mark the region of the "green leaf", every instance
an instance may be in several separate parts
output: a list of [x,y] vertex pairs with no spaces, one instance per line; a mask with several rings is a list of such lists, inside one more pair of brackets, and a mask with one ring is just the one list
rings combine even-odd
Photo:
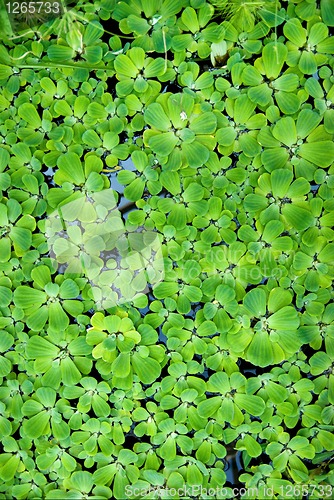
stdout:
[[253,316],[258,317],[264,316],[266,312],[266,296],[264,290],[259,288],[255,288],[247,293],[243,301],[245,307]]
[[138,70],[132,61],[129,57],[123,54],[119,54],[116,58],[114,64],[114,65],[116,72],[122,75],[132,78],[136,78],[136,77],[139,72]]
[[294,331],[298,328],[299,324],[298,312],[293,307],[287,306],[281,309],[268,318],[268,324],[270,328],[282,330],[290,330]]
[[260,331],[256,332],[249,347],[247,351],[247,359],[253,364],[257,366],[265,367],[271,365],[273,361],[273,349],[267,331]]
[[107,465],[97,469],[93,474],[93,479],[94,483],[98,486],[102,486],[110,482],[116,473],[117,469],[116,467],[116,463],[112,463],[114,464]]
[[7,376],[10,372],[12,369],[12,363],[6,358],[2,356],[0,356],[0,376],[3,377]]
[[9,260],[11,255],[11,243],[9,238],[4,238],[0,239],[0,262],[5,262]]
[[79,96],[75,99],[74,106],[74,113],[73,111],[74,116],[80,119],[81,119],[84,114],[87,110],[88,106],[90,103],[89,99],[85,96]]
[[12,490],[14,498],[21,499],[27,498],[27,496],[30,491],[31,487],[30,483],[25,484],[15,485],[14,485]]
[[217,330],[217,328],[214,322],[210,321],[204,321],[197,329],[197,334],[201,337],[207,337],[215,334]]
[[259,210],[262,210],[267,207],[268,202],[267,201],[265,197],[255,194],[250,194],[245,197],[244,204],[244,206],[245,210],[251,212],[255,212]]
[[87,113],[91,118],[96,119],[101,119],[106,118],[108,114],[106,110],[102,105],[97,102],[90,102],[90,103],[87,108]]
[[334,450],[334,437],[330,432],[323,430],[319,430],[319,431],[316,435],[317,438],[321,444],[325,449],[325,450],[330,451]]
[[78,185],[83,184],[85,180],[83,169],[80,160],[79,156],[75,153],[71,152],[67,152],[59,157],[57,164],[60,170],[66,177],[68,181]]
[[149,140],[149,145],[152,150],[158,155],[163,156],[167,156],[171,154],[177,143],[178,139],[173,132],[168,132],[152,136]]
[[196,12],[192,7],[186,7],[183,11],[181,17],[182,21],[193,34],[194,34],[199,31],[199,25]]
[[104,181],[102,176],[101,176],[96,172],[91,172],[88,177],[87,182],[86,180],[85,186],[87,190],[92,192],[97,191],[101,191],[104,187]]
[[168,172],[162,171],[159,179],[162,185],[174,196],[181,193],[181,190],[180,177],[178,173],[169,171]]
[[12,293],[11,289],[8,288],[3,286],[0,286],[0,302],[4,308],[5,307],[6,307],[11,303],[12,299]]
[[321,0],[320,4],[321,12],[321,16],[323,20],[324,23],[328,26],[334,26],[334,13],[333,9],[334,5],[333,4],[333,0]]
[[260,85],[263,79],[260,72],[255,67],[251,65],[247,65],[244,69],[242,75],[244,84],[247,86],[255,86]]
[[295,74],[283,74],[282,76],[276,79],[273,83],[273,85],[276,90],[280,90],[286,92],[291,92],[297,89],[297,88],[299,84],[299,79],[297,75]]
[[317,61],[315,55],[311,52],[303,51],[300,59],[299,62],[298,66],[302,73],[303,73],[307,75],[313,75],[317,70]]
[[231,387],[230,382],[228,376],[225,372],[217,372],[212,375],[209,380],[208,384],[212,392],[218,392],[221,394],[225,394],[231,391]]
[[216,134],[216,139],[220,145],[225,146],[231,146],[237,136],[237,133],[235,129],[231,127],[225,127],[219,129]]
[[266,225],[263,232],[262,239],[267,242],[270,243],[275,239],[282,233],[284,232],[284,224],[280,221],[269,221]]
[[208,418],[212,416],[217,412],[220,407],[222,403],[222,398],[219,396],[215,396],[217,397],[212,397],[198,404],[197,408],[199,416],[204,418]]
[[13,296],[14,304],[21,309],[25,309],[36,305],[41,304],[46,301],[46,296],[45,292],[39,291],[27,286],[20,286],[16,288]]
[[6,66],[2,64],[0,64],[0,80],[5,80],[13,74],[13,71],[11,67],[10,66]]
[[266,106],[270,101],[272,95],[272,91],[265,82],[263,84],[253,87],[249,88],[248,92],[248,96],[252,102],[253,102],[261,106]]
[[332,164],[334,160],[334,146],[333,142],[327,141],[317,142],[303,143],[298,149],[298,153],[301,157],[322,168],[325,168]]
[[[313,77],[306,79],[305,86],[305,90],[313,97],[319,99],[320,99],[324,96],[323,90],[318,80]],[[311,111],[313,110],[308,110]]]
[[161,457],[165,459],[169,459],[173,460],[176,456],[176,443],[172,436],[168,436],[166,440],[162,446],[161,447]]
[[27,357],[31,359],[35,359],[39,357],[43,357],[54,358],[59,354],[59,348],[53,344],[49,342],[42,337],[34,335],[34,336],[30,338],[27,344],[26,349],[26,353]]
[[207,112],[202,114],[193,120],[191,122],[189,127],[191,131],[192,131],[196,134],[213,134],[216,128],[217,124],[217,119],[215,115],[211,112]]
[[42,265],[35,268],[31,271],[31,275],[32,279],[36,282],[39,287],[44,288],[48,282],[49,283],[51,280],[51,275],[49,267],[45,266],[46,265]]
[[195,182],[196,183],[191,183],[186,189],[184,192],[183,197],[184,201],[187,203],[194,201],[198,201],[202,199],[204,191],[203,187]]
[[61,459],[62,463],[67,471],[71,472],[75,470],[77,465],[76,461],[75,460],[72,456],[65,452],[64,452],[61,457]]
[[273,129],[273,135],[276,139],[290,147],[297,142],[297,134],[294,120],[290,117],[284,117],[277,122]]
[[234,397],[235,402],[240,408],[245,410],[251,415],[256,416],[260,416],[263,412],[265,408],[265,404],[261,397],[255,396],[251,396],[243,394],[236,393]]
[[91,490],[94,484],[93,482],[93,478],[92,474],[86,471],[76,471],[78,472],[74,472],[71,476],[71,481],[76,490],[84,494],[88,494]]
[[202,474],[199,469],[195,464],[189,464],[187,468],[187,483],[191,486],[195,486],[201,484],[202,484],[203,478]]
[[61,360],[60,367],[61,365],[61,371],[62,381],[65,386],[73,386],[77,384],[81,379],[82,375],[74,363],[70,358],[71,357],[65,357],[65,358]]
[[18,113],[21,118],[36,129],[40,128],[42,125],[41,119],[37,112],[36,108],[33,104],[27,103],[25,103],[20,106],[19,105]]
[[49,305],[49,319],[50,327],[55,331],[62,331],[66,329],[69,325],[69,319],[68,317],[61,306],[59,302],[51,302]]
[[283,31],[285,37],[286,37],[298,47],[302,47],[306,42],[306,31],[302,26],[298,18],[291,18],[284,24]]
[[187,161],[189,167],[196,168],[201,166],[206,163],[209,158],[209,151],[204,145],[199,142],[195,140],[190,144],[184,142],[181,144],[181,148],[184,154]]
[[317,51],[321,53],[328,54],[333,54],[334,52],[334,46],[333,42],[332,37],[327,37],[326,39],[320,42],[317,46]]
[[156,379],[160,376],[161,372],[161,368],[159,364],[155,359],[149,358],[142,358],[138,353],[134,353],[131,360],[131,363],[135,372],[138,376],[141,382],[145,384],[151,384],[156,381]]
[[271,176],[272,192],[274,197],[278,197],[283,199],[286,194],[291,183],[293,178],[293,174],[290,170],[284,169],[277,169],[272,172]]
[[73,112],[71,108],[68,103],[64,100],[59,100],[55,102],[54,108],[55,112],[59,115],[64,116],[72,116]]
[[178,230],[182,230],[186,225],[187,220],[186,217],[186,210],[184,205],[182,204],[174,204],[169,215],[168,214],[167,223],[173,226]]
[[206,441],[204,441],[200,446],[197,451],[196,454],[196,458],[202,462],[203,463],[207,463],[211,456],[211,444]]
[[131,369],[130,364],[130,354],[128,353],[120,353],[115,360],[112,365],[112,370],[114,374],[118,377],[124,378],[125,377],[129,375]]
[[141,198],[145,188],[145,183],[142,177],[137,177],[131,184],[124,189],[124,195],[128,200],[133,201],[137,201]]
[[202,293],[200,289],[197,287],[193,286],[185,285],[183,290],[184,294],[188,299],[191,302],[195,303],[200,301],[202,297]]
[[22,425],[24,433],[28,438],[33,439],[38,439],[43,433],[49,421],[50,415],[44,410],[39,413],[28,420],[24,420]]
[[302,139],[306,138],[319,124],[321,120],[321,116],[317,112],[310,109],[304,109],[299,113],[296,125],[297,131],[297,136]]
[[92,407],[94,412],[97,417],[107,417],[110,413],[110,408],[108,404],[102,397],[95,393],[92,397]]
[[179,289],[178,284],[174,282],[162,282],[155,286],[153,290],[154,296],[158,299],[165,299],[165,298],[175,294]]
[[279,404],[283,402],[287,399],[288,395],[287,389],[284,387],[278,384],[271,381],[267,381],[265,388],[269,396],[271,401],[275,404]]
[[269,295],[268,306],[268,310],[272,312],[276,312],[277,311],[283,307],[291,304],[292,300],[292,296],[288,291],[278,287],[272,289]]
[[325,263],[330,262],[334,260],[334,243],[329,243],[322,249],[318,256],[318,260],[323,263]]
[[92,45],[99,40],[103,36],[104,32],[103,26],[97,21],[93,19],[85,28],[85,30],[83,38],[83,44],[87,46]]
[[61,63],[68,60],[73,58],[75,52],[74,51],[71,47],[69,47],[62,45],[58,45],[54,44],[49,46],[47,50],[47,54],[51,62]]
[[296,230],[300,231],[305,230],[313,224],[314,218],[311,213],[307,210],[299,207],[292,204],[285,204],[282,209],[282,213],[286,219]]
[[309,44],[313,46],[318,44],[328,38],[329,32],[328,27],[322,22],[318,22],[320,23],[316,23],[311,27],[308,40]]
[[261,156],[262,161],[267,171],[271,172],[276,169],[283,168],[286,164],[289,159],[289,155],[285,148],[274,148],[270,149],[265,149]]
[[[93,130],[89,129],[82,135],[82,139],[86,145],[87,144],[90,148],[97,148],[101,147],[102,143],[102,142],[100,138],[97,133]],[[104,147],[106,147],[105,145],[104,143]],[[110,147],[107,149],[111,149]]]
[[262,454],[262,449],[260,444],[251,436],[248,434],[246,434],[243,440],[243,444],[245,445],[247,452],[248,453],[250,457],[257,457]]
[[239,136],[239,143],[244,153],[249,157],[254,157],[261,153],[262,148],[258,142],[253,137],[248,134],[243,134]]
[[171,123],[166,115],[162,106],[158,103],[152,103],[146,110],[144,114],[145,121],[151,126],[159,130],[164,132],[168,131],[171,127]]
[[13,243],[15,248],[15,251],[20,253],[22,255],[27,250],[28,250],[31,245],[32,237],[31,232],[27,229],[19,227],[13,227],[9,235],[9,236]]
[[[264,46],[262,53],[262,57],[265,70],[267,77],[271,79],[276,79],[279,75],[281,71],[287,55],[288,51],[286,47],[283,43],[279,42],[270,42]],[[286,26],[286,22],[284,26]]]
[[254,111],[256,107],[256,105],[248,98],[246,94],[241,94],[237,99],[235,103],[234,110],[234,120],[237,125],[240,124],[244,124],[250,118]]
[[299,96],[292,93],[280,91],[275,94],[276,101],[280,110],[285,114],[292,114],[296,113],[299,109],[301,104],[301,100]]
[[20,457],[16,455],[12,455],[6,463],[1,467],[0,472],[0,477],[4,482],[8,482],[12,480],[13,479],[19,465],[20,461]]
[[[143,474],[146,480],[152,485],[158,485],[162,486],[164,483],[164,476],[160,473],[159,473],[154,470],[151,470],[147,469],[145,470],[144,470]],[[168,454],[167,457],[168,459]]]
[[313,292],[315,292],[319,289],[320,285],[320,277],[317,271],[313,270],[310,270],[307,274],[307,276],[305,282],[305,286],[306,290]]
[[158,57],[151,61],[148,65],[144,70],[144,74],[145,78],[151,78],[163,75],[165,72],[165,60],[162,58]]
[[[98,255],[101,251],[105,250],[105,243],[102,237],[98,235],[93,235],[85,245],[85,248],[88,254],[94,255]],[[78,289],[74,288],[73,289],[73,284],[68,284],[70,285],[66,288],[68,289],[68,293],[70,293],[70,289],[72,294]],[[72,298],[77,297],[78,293],[74,296],[74,295],[63,298]]]

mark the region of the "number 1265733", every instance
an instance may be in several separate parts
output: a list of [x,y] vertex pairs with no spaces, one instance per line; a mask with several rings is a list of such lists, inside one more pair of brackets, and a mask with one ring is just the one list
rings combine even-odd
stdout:
[[320,484],[312,485],[291,485],[283,486],[283,485],[278,488],[280,490],[280,494],[286,498],[293,497],[293,498],[300,497],[300,495],[304,496],[308,496],[308,495],[312,498],[313,495],[316,495],[316,498],[321,498],[323,499],[328,498],[333,498],[334,487],[330,485],[322,485]]
[[23,14],[27,13],[34,14],[44,13],[49,14],[51,13],[56,14],[60,13],[60,4],[57,2],[46,2],[39,1],[35,2],[10,2],[6,3],[7,11],[10,14]]

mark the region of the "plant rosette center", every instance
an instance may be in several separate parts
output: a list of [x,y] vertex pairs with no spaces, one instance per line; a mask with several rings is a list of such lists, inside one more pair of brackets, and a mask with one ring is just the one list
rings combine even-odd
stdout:
[[10,224],[3,226],[0,230],[0,238],[4,237],[5,236],[9,233],[10,233],[11,230],[13,226],[12,224]]

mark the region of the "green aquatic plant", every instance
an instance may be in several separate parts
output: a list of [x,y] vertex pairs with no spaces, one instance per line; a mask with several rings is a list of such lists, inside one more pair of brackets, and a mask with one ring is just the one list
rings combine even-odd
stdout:
[[152,127],[144,132],[144,141],[152,150],[157,155],[163,157],[168,157],[177,145],[176,154],[183,155],[186,163],[191,167],[197,167],[206,162],[209,157],[209,151],[214,148],[215,142],[212,136],[216,129],[217,125],[217,119],[214,113],[206,112],[201,113],[200,104],[196,104],[194,99],[191,95],[185,94],[162,94],[158,102],[150,104],[144,114],[145,122]]
[[283,32],[289,41],[287,44],[289,50],[286,61],[289,66],[294,66],[298,64],[298,67],[303,74],[310,75],[316,72],[318,64],[324,64],[327,60],[326,54],[331,54],[334,49],[332,42],[328,36],[329,32],[327,27],[323,22],[316,23],[312,26],[306,38],[306,32],[297,18],[289,19],[284,25]]
[[[174,489],[199,498],[234,498],[232,481],[248,488],[246,497],[279,499],[304,496],[307,487],[310,498],[324,498],[333,481],[334,422],[333,335],[334,222],[333,75],[333,0],[297,1],[151,0],[99,0],[93,3],[79,0],[55,19],[13,34],[3,8],[0,4],[2,43],[0,50],[0,330],[0,499],[115,498],[150,496],[149,488],[167,488],[159,496],[172,498]],[[114,22],[113,34],[105,28],[110,18]]]
[[113,378],[113,383],[120,388],[127,388],[132,385],[133,375],[134,373],[138,375],[141,382],[148,384],[153,382],[159,375],[161,371],[160,363],[164,357],[164,349],[160,346],[154,347],[157,336],[156,332],[151,327],[142,325],[137,332],[130,318],[124,317],[122,318],[116,315],[104,317],[102,313],[96,313],[92,319],[92,329],[88,332],[87,341],[90,344],[95,346],[92,353],[94,358],[103,360],[105,367],[100,363],[101,369],[111,371]]
[[282,13],[284,17],[284,9],[277,10],[280,8],[280,3],[276,0],[251,0],[247,1],[241,0],[235,0],[231,2],[227,2],[226,0],[214,0],[213,4],[214,4],[218,12],[223,18],[228,20],[236,27],[243,31],[250,31],[254,26],[256,19],[263,19],[270,26],[277,26],[283,22]]
[[[253,364],[260,366],[268,366],[276,359],[284,360],[287,352],[294,353],[298,348],[299,342],[296,338],[296,332],[300,323],[297,310],[291,305],[292,297],[288,291],[282,292],[277,288],[273,288],[267,297],[264,288],[257,288],[248,292],[243,299],[243,304],[240,310],[240,314],[246,313],[249,317],[248,326],[240,332],[227,334],[229,341],[233,349],[238,352],[245,352],[245,357]],[[280,301],[275,299],[280,295]]]

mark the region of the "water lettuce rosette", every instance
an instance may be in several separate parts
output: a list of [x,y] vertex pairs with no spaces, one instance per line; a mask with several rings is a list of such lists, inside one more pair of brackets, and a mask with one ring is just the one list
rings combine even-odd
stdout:
[[213,135],[216,130],[217,124],[217,118],[213,112],[207,112],[201,113],[200,103],[196,103],[193,96],[186,94],[172,94],[163,94],[153,103],[148,106],[144,114],[145,122],[152,127],[144,132],[144,141],[152,150],[157,155],[163,157],[168,157],[176,147],[180,152],[183,162],[191,167],[198,167],[205,163],[209,157],[209,152],[215,147],[215,140]]

